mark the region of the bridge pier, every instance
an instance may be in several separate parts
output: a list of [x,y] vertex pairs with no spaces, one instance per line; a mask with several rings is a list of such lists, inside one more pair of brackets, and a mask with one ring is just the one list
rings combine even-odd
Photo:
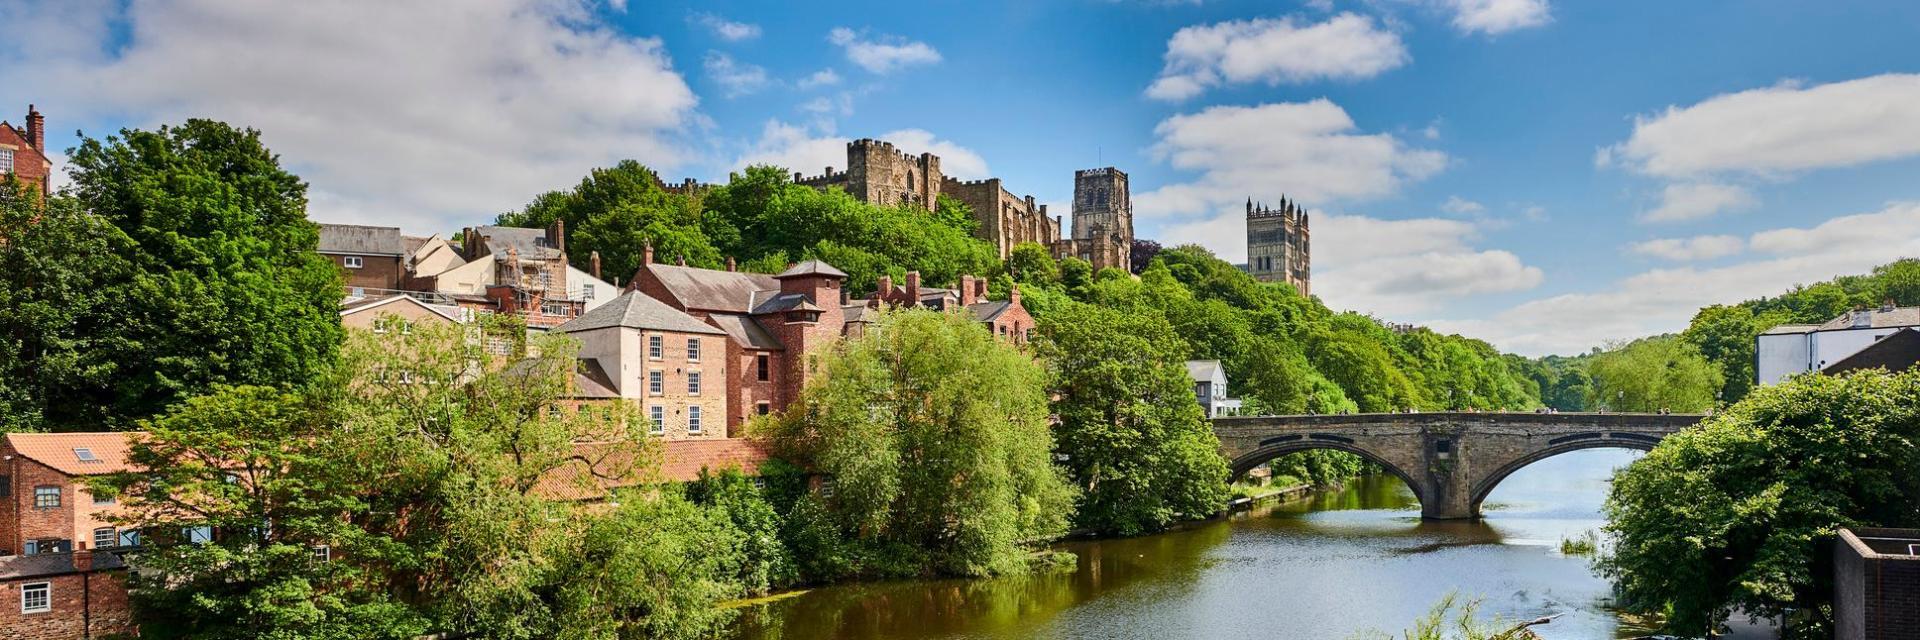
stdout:
[[1351,452],[1372,461],[1406,482],[1422,505],[1422,518],[1438,520],[1479,518],[1481,504],[1499,482],[1526,465],[1561,453],[1590,448],[1621,448],[1649,450],[1665,436],[1698,422],[1703,416],[1640,414],[1429,413],[1425,414],[1372,414],[1315,416],[1223,417],[1212,421],[1234,478],[1279,456],[1315,448]]

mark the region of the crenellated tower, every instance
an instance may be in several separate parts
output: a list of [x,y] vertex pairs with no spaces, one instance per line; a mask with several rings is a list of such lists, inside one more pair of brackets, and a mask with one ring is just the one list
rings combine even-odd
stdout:
[[1287,282],[1303,295],[1310,295],[1311,264],[1309,216],[1305,209],[1283,197],[1276,208],[1248,200],[1246,206],[1248,272],[1258,280],[1268,282]]

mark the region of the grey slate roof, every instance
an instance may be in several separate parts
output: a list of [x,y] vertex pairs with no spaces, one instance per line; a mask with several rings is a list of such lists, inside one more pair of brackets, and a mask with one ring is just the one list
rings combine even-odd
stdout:
[[846,278],[847,274],[827,263],[817,260],[808,260],[798,263],[774,277],[783,278],[807,275],[821,275]]
[[644,267],[651,271],[677,300],[683,308],[734,313],[749,313],[756,302],[756,292],[779,292],[780,284],[776,278],[762,274],[734,272],[659,264],[651,264]]
[[973,304],[968,307],[978,321],[991,322],[1011,308],[1011,303],[1005,300],[980,302]]
[[797,293],[782,293],[766,299],[754,307],[751,312],[754,315],[772,314],[796,309],[803,310],[820,311],[820,308],[810,303],[806,295]]
[[575,332],[614,327],[624,327],[686,333],[714,334],[719,335],[724,332],[646,295],[636,291],[630,291],[580,316],[558,326],[556,330],[564,332]]
[[712,314],[709,319],[717,325],[736,343],[745,348],[764,350],[783,350],[784,346],[773,334],[755,320],[746,316],[734,314]]
[[[78,569],[73,563],[73,553],[47,553],[43,554],[0,557],[0,580],[6,580],[56,576],[79,573]],[[96,571],[123,569],[125,565],[117,554],[101,551],[93,551],[92,568]]]
[[317,251],[321,253],[364,255],[403,255],[405,251],[400,229],[396,227],[383,227],[320,223],[319,228],[319,239]]
[[1871,328],[1884,328],[1914,326],[1920,326],[1920,307],[1897,307],[1887,311],[1877,307],[1857,312],[1847,312],[1821,325],[1819,330],[1853,329],[1853,313],[1868,313]]
[[475,233],[488,239],[485,246],[489,252],[496,255],[506,253],[509,248],[514,249],[520,258],[535,259],[545,259],[559,257],[558,248],[546,246],[546,230],[527,228],[495,226],[482,226],[475,228]]

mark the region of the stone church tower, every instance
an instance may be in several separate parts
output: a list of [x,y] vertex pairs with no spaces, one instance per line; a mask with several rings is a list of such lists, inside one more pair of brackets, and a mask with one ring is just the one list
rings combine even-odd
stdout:
[[1091,263],[1096,271],[1109,267],[1129,270],[1133,237],[1133,213],[1127,174],[1113,167],[1075,171],[1075,193],[1072,212],[1072,239],[1061,243],[1055,254],[1060,257],[1069,255],[1079,257]]
[[1284,282],[1293,286],[1303,295],[1310,295],[1311,260],[1309,219],[1307,212],[1296,204],[1283,199],[1276,209],[1248,200],[1246,208],[1248,272],[1258,280],[1265,282]]

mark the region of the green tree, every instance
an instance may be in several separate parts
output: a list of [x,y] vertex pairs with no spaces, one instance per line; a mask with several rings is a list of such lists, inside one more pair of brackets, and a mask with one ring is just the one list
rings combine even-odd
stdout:
[[1030,286],[1051,286],[1059,284],[1061,276],[1060,266],[1045,246],[1035,243],[1018,243],[1011,250],[1006,264],[1007,271],[1014,274],[1020,283]]
[[1823,544],[1839,527],[1920,525],[1920,402],[1920,374],[1867,371],[1840,377],[1809,375],[1755,390],[1749,397],[1699,426],[1668,437],[1651,453],[1615,474],[1605,509],[1614,546],[1600,564],[1634,610],[1666,614],[1670,629],[1686,635],[1701,635],[1735,613],[1784,618],[1795,637],[1828,638],[1830,583],[1819,563]]
[[1225,506],[1227,466],[1218,453],[1219,445],[1198,402],[1184,366],[1186,347],[1163,319],[1086,305],[1074,305],[1051,314],[1040,325],[1039,355],[1047,362],[1054,413],[1057,417],[1055,451],[1065,457],[1068,474],[1080,490],[1077,526],[1111,534],[1135,535],[1160,529],[1178,519],[1208,517]]
[[114,425],[120,416],[109,410],[117,399],[116,387],[122,368],[145,357],[126,329],[126,293],[136,271],[127,256],[134,251],[133,241],[103,218],[84,212],[75,199],[58,195],[45,199],[34,189],[0,178],[0,337],[0,432],[44,429],[48,426]]
[[737,610],[716,607],[714,603],[742,595],[737,568],[748,562],[744,549],[751,544],[723,510],[703,509],[670,489],[651,496],[626,495],[612,513],[592,519],[569,552],[579,554],[556,573],[554,593],[549,598],[555,617],[552,631],[536,637],[624,640],[692,640],[718,637],[738,614]]
[[1653,412],[1665,409],[1684,412],[1700,412],[1714,407],[1722,383],[1720,371],[1706,360],[1693,345],[1675,336],[1661,336],[1636,341],[1599,354],[1592,359],[1589,369],[1593,382],[1592,404],[1623,412]]
[[[40,357],[68,348],[63,356],[87,371],[42,389],[42,402],[91,401],[98,409],[58,409],[54,428],[119,428],[221,384],[300,385],[319,377],[331,366],[342,337],[337,310],[342,293],[340,271],[317,253],[317,227],[305,219],[306,185],[283,168],[254,132],[207,120],[190,120],[184,125],[148,131],[127,129],[104,140],[87,138],[70,155],[71,192],[81,207],[119,230],[115,235],[90,223],[79,223],[90,238],[74,248],[118,248],[132,273],[123,275],[117,262],[95,257],[89,261],[109,267],[99,291],[66,310],[92,335],[84,344],[63,345],[25,357]],[[117,310],[102,310],[91,302],[110,299]],[[68,258],[45,259],[56,272]],[[64,220],[58,234],[77,231]]]
[[957,314],[920,310],[887,313],[861,336],[846,341],[831,352],[818,354],[820,375],[780,419],[767,425],[766,436],[782,451],[831,478],[831,493],[820,500],[830,524],[810,515],[801,524],[817,533],[832,532],[847,542],[847,572],[874,575],[985,575],[1023,569],[1028,545],[1046,541],[1064,532],[1074,496],[1060,469],[1052,463],[1043,370],[1027,356],[993,336],[982,326]]
[[741,557],[734,575],[728,580],[739,585],[750,595],[763,595],[775,589],[793,585],[799,577],[792,555],[780,537],[784,521],[761,489],[739,471],[729,469],[716,474],[702,470],[700,478],[688,486],[688,498],[695,503],[726,518],[728,526],[741,534]]
[[568,256],[573,264],[585,265],[593,252],[600,253],[603,273],[625,277],[637,271],[646,248],[650,243],[661,260],[684,258],[693,266],[719,268],[724,260],[709,235],[727,235],[726,230],[714,229],[719,223],[704,219],[699,202],[665,190],[654,172],[632,160],[624,160],[609,168],[596,168],[572,190],[551,192],[540,195],[524,209],[499,215],[497,223],[504,226],[546,228],[557,220],[566,222]]

